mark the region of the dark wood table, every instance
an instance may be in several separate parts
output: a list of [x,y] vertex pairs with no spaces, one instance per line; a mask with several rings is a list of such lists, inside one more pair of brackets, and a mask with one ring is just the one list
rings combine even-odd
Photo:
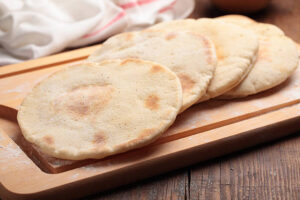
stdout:
[[[149,199],[153,200],[160,199],[210,199],[214,200],[221,199],[256,199],[260,200],[281,199],[285,200],[288,199],[295,200],[300,199],[300,132],[289,137],[270,143],[258,146],[229,155],[182,169],[116,189],[84,198],[85,200],[120,199],[129,199],[134,200]],[[284,30],[286,34],[296,41],[300,43],[300,0],[273,0],[267,9],[250,16],[258,21],[272,23],[277,25]],[[192,16],[197,18],[200,17],[215,17],[224,14],[214,8],[209,1],[202,0],[197,2],[196,8]]]

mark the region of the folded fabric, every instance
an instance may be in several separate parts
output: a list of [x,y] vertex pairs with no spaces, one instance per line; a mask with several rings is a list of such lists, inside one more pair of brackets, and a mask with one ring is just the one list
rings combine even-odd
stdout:
[[194,7],[194,0],[94,0],[6,0],[0,2],[0,65],[10,64],[44,56],[58,52],[68,47],[77,47],[94,43],[105,39],[112,35],[126,31],[138,30],[158,22],[163,21],[184,18],[188,16],[192,11]]

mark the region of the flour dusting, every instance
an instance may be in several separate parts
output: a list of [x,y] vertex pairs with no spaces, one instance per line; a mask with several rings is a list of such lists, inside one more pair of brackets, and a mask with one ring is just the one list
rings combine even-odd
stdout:
[[252,104],[252,105],[258,108],[265,108],[266,107],[266,103],[265,103],[262,101],[254,101],[250,103]]
[[1,146],[0,159],[0,164],[3,163],[7,163],[8,160],[12,160],[13,159],[15,164],[18,165],[27,165],[31,164],[30,160],[26,159],[24,159],[21,157],[22,153],[22,150],[17,146],[12,145],[12,143],[9,144],[5,146]]
[[208,113],[203,113],[205,112],[202,113],[199,115],[198,122],[200,121],[204,121],[209,122],[207,121],[212,121],[212,119],[211,114],[207,112]]
[[107,161],[99,163],[91,164],[86,166],[80,167],[86,171],[96,172],[97,171],[102,170],[109,166],[113,165],[112,161],[108,160]]
[[72,175],[71,178],[72,179],[76,179],[79,175],[79,173],[76,173]]
[[230,113],[232,117],[241,116],[243,113],[239,111],[234,111]]
[[2,91],[2,94],[13,93],[21,93],[28,92],[30,90],[30,86],[32,86],[28,83],[24,83],[24,84],[18,86],[12,89],[10,89]]
[[89,165],[81,167],[83,169],[87,171],[89,171],[93,172],[98,170],[98,167],[96,167],[92,165]]
[[206,144],[207,143],[211,142],[211,139],[206,138],[203,140]]

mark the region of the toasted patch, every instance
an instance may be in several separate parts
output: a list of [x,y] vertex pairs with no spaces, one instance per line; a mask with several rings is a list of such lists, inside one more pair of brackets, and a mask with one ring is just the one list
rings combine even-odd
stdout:
[[102,132],[98,133],[97,132],[94,136],[93,142],[96,144],[105,144],[106,142],[106,137],[104,135],[106,134]]
[[132,57],[125,59],[119,64],[122,66],[127,65],[129,63],[143,63],[143,61],[136,59],[138,57]]
[[215,65],[216,65],[216,60],[217,52],[216,55],[212,55],[210,50],[208,49],[215,48],[213,44],[207,40],[205,39],[203,39],[203,43],[206,49],[205,53],[207,54],[207,61],[206,59],[207,63],[209,63]]
[[260,62],[258,61],[263,60],[270,62],[272,62],[272,56],[270,51],[271,49],[270,50],[270,45],[263,44],[265,43],[263,42],[259,43],[261,44],[259,50],[259,51],[256,62]]
[[150,71],[151,73],[155,73],[159,72],[163,70],[163,68],[159,67],[161,66],[155,65],[153,66],[152,66]]
[[155,129],[153,128],[149,129],[145,129],[141,132],[140,137],[144,138],[149,136],[154,133],[152,132],[155,132]]
[[131,40],[133,39],[134,35],[131,33],[127,33],[126,36],[126,40],[130,41]]
[[47,144],[51,145],[55,142],[54,141],[53,137],[49,136],[44,136],[43,139]]
[[166,40],[170,40],[176,38],[177,34],[174,32],[170,32],[172,33],[168,33],[166,37],[165,36]]
[[196,83],[197,82],[193,80],[186,74],[179,74],[178,76],[181,82],[183,91],[185,91],[189,90],[194,87],[194,86]]
[[153,94],[152,94],[148,96],[145,101],[145,106],[151,110],[157,110],[159,107],[159,97]]

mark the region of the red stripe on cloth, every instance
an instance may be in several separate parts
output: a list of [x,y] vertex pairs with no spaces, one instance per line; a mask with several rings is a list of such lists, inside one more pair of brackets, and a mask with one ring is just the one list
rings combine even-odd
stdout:
[[134,7],[139,6],[146,4],[151,3],[155,1],[158,1],[156,0],[140,0],[136,2],[131,2],[119,5],[121,6],[119,7],[122,7],[124,9],[129,9]]
[[163,8],[159,10],[159,13],[162,13],[167,11],[173,8],[174,5],[176,4],[177,0],[174,0],[170,5]]
[[119,20],[124,17],[126,13],[123,11],[117,15],[110,21],[105,25],[99,29],[94,32],[93,32],[89,34],[84,35],[83,38],[86,38],[94,36],[98,34],[109,27],[110,26],[115,23]]
[[[121,12],[105,25],[99,29],[94,32],[85,35],[81,38],[86,38],[94,36],[98,34],[109,27],[110,26],[115,23],[126,15],[125,11]],[[136,2],[130,2],[125,4],[119,5],[124,9],[128,9],[136,6],[140,6],[146,4],[148,4],[159,0],[140,0]],[[162,13],[172,8],[174,8],[173,7],[177,0],[174,0],[170,5],[165,7],[160,10],[159,9],[159,13]]]

